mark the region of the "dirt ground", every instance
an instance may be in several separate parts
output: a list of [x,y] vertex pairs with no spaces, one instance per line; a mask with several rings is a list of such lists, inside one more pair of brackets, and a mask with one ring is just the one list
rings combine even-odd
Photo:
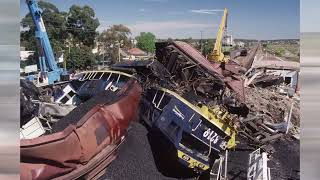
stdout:
[[[269,145],[273,152],[269,156],[268,166],[270,169],[271,179],[276,180],[296,180],[300,179],[300,142],[297,140],[289,138],[285,138],[274,141]],[[231,180],[246,180],[248,165],[249,154],[256,149],[251,147],[246,144],[246,139],[240,138],[241,143],[234,152],[230,150],[228,160],[228,178]]]
[[[146,128],[142,125],[134,122],[129,131],[129,135],[118,153],[118,157],[109,165],[105,174],[100,180],[113,180],[124,179],[128,180],[141,179],[157,179],[162,180],[169,179],[196,179],[195,175],[184,169],[173,161],[172,152],[168,146],[164,146],[160,135],[151,137]],[[275,140],[270,145],[273,152],[269,158],[268,165],[271,169],[271,179],[276,180],[280,180],[287,179],[296,180],[300,179],[299,173],[300,161],[299,162],[300,145],[299,141],[290,138]],[[249,154],[256,149],[247,145],[246,139],[239,137],[239,141],[241,142],[234,151],[229,151],[228,162],[228,178],[231,180],[246,180]],[[206,180],[205,178],[201,178],[199,179]]]
[[155,134],[151,135],[145,127],[139,123],[132,123],[132,126],[130,127],[129,134],[124,143],[119,149],[117,158],[109,165],[106,172],[102,178],[101,176],[101,180],[121,180],[119,179],[128,180],[142,180],[146,179],[159,180],[188,179],[194,179],[195,175],[191,173],[185,169],[179,164],[174,161],[175,157],[174,153],[170,147],[164,144],[163,139],[159,136]]

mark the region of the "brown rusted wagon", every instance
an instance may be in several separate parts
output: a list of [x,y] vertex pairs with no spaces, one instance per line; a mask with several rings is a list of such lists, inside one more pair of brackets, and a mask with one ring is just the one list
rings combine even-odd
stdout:
[[21,155],[21,179],[76,179],[82,177],[86,179],[96,179],[104,173],[106,166],[114,160],[116,156],[116,152],[119,146],[124,139],[128,128],[131,121],[135,120],[138,114],[138,108],[142,89],[137,80],[131,79],[118,92],[104,91],[80,105],[63,118],[52,127],[53,133],[47,134],[31,139],[23,139],[20,141]]

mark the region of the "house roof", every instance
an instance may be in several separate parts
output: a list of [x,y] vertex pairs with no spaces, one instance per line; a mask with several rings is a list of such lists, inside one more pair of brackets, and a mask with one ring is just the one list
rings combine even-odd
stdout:
[[129,49],[128,52],[129,55],[139,56],[143,56],[147,55],[147,53],[138,48],[131,48],[133,49]]

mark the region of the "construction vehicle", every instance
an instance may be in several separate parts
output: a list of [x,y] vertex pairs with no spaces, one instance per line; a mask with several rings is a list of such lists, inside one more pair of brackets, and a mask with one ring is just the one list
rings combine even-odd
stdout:
[[39,55],[39,61],[40,71],[37,77],[33,75],[29,76],[26,77],[27,80],[35,82],[36,85],[39,86],[53,85],[54,83],[58,82],[62,79],[65,79],[67,81],[69,76],[68,73],[61,68],[59,68],[55,59],[54,55],[44,24],[42,17],[42,12],[41,7],[40,9],[36,0],[26,0],[26,3],[28,7],[33,20],[33,22],[35,26],[35,35],[37,39],[37,43],[39,50],[38,49]]
[[227,21],[228,11],[225,7],[224,11],[220,24],[215,43],[214,48],[212,52],[208,57],[208,58],[210,61],[214,61],[219,63],[223,63],[222,62],[226,63],[229,61],[230,57],[224,54],[228,54],[223,52],[223,42],[224,34],[226,34],[227,26]]

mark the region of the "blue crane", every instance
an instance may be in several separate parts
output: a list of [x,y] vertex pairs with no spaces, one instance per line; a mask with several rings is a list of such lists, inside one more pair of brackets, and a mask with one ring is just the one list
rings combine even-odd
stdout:
[[51,85],[55,83],[56,82],[60,81],[61,75],[67,75],[67,73],[61,68],[59,68],[55,59],[54,55],[44,24],[42,17],[42,12],[41,7],[40,9],[36,0],[26,0],[26,3],[28,7],[34,23],[35,25],[35,35],[37,39],[37,43],[39,50],[39,59],[40,71],[38,79],[38,83],[40,83],[46,85]]

